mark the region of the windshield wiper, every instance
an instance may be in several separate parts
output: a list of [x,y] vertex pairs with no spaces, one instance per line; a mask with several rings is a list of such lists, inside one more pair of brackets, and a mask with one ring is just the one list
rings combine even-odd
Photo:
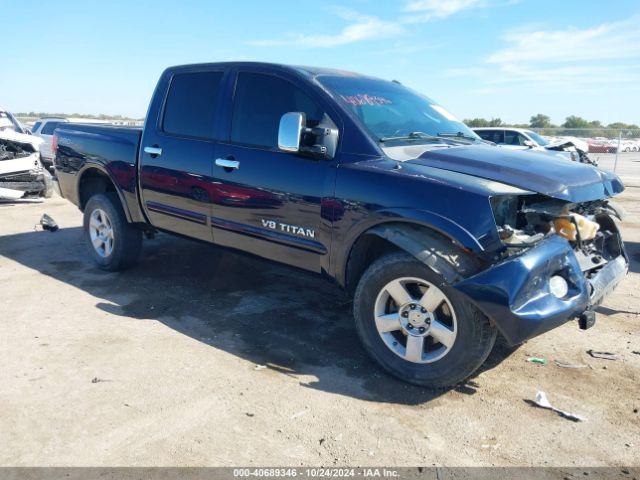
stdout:
[[387,137],[383,137],[379,139],[380,142],[384,142],[402,140],[432,140],[440,142],[442,141],[442,138],[439,136],[430,135],[423,132],[415,131],[405,135],[401,136]]
[[[478,140],[478,138],[468,135],[460,131],[461,132],[453,133],[438,133],[437,136],[440,137],[450,139],[470,140],[474,142]],[[465,143],[469,143],[467,142],[462,142]]]

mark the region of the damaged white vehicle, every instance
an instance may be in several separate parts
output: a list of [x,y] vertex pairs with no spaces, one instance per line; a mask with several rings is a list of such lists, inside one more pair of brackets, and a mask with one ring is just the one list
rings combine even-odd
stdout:
[[552,141],[531,130],[506,127],[481,127],[472,129],[484,140],[489,141],[505,148],[516,150],[524,150],[531,149],[547,152],[569,160],[585,163],[597,166],[597,162],[588,156],[588,145],[585,141],[572,137],[559,138]]
[[42,140],[27,134],[17,132],[11,128],[0,128],[0,199],[11,200],[34,198],[49,198],[52,193],[52,181],[51,176],[41,163],[39,149]]

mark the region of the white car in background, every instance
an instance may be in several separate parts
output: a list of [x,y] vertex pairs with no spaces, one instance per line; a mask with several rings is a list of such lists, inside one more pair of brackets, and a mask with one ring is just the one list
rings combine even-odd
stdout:
[[40,148],[41,160],[46,168],[52,168],[53,164],[54,154],[52,147],[52,139],[54,131],[61,123],[66,123],[70,120],[63,118],[43,118],[37,120],[31,130],[32,135],[42,138],[43,142]]
[[[636,140],[622,140],[621,144],[620,145],[620,151],[623,152],[636,152],[640,150],[640,142]],[[617,148],[617,143],[615,144],[616,148]]]
[[589,148],[587,143],[581,140],[572,137],[558,138],[552,141],[531,130],[518,128],[504,127],[481,127],[472,129],[484,140],[489,141],[494,143],[501,147],[517,150],[523,150],[532,149],[553,153],[559,157],[584,163],[596,164],[588,157],[587,153]]

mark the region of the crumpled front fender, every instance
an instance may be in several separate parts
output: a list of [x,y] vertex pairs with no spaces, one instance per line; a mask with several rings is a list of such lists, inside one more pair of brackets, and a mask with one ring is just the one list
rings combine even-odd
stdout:
[[[487,316],[493,321],[510,344],[517,344],[552,329],[581,314],[589,305],[589,287],[571,247],[568,241],[558,236],[552,236],[520,255],[509,258],[484,271],[455,284],[454,287],[465,295]],[[562,275],[570,287],[567,296],[561,299],[553,295],[549,289],[549,278],[555,275]]]

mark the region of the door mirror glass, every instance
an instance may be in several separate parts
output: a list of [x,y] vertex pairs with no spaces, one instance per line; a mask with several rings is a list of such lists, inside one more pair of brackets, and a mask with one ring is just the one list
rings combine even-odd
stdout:
[[288,112],[281,117],[279,125],[278,138],[278,145],[279,149],[288,152],[299,152],[302,133],[305,126],[305,114],[300,112]]

